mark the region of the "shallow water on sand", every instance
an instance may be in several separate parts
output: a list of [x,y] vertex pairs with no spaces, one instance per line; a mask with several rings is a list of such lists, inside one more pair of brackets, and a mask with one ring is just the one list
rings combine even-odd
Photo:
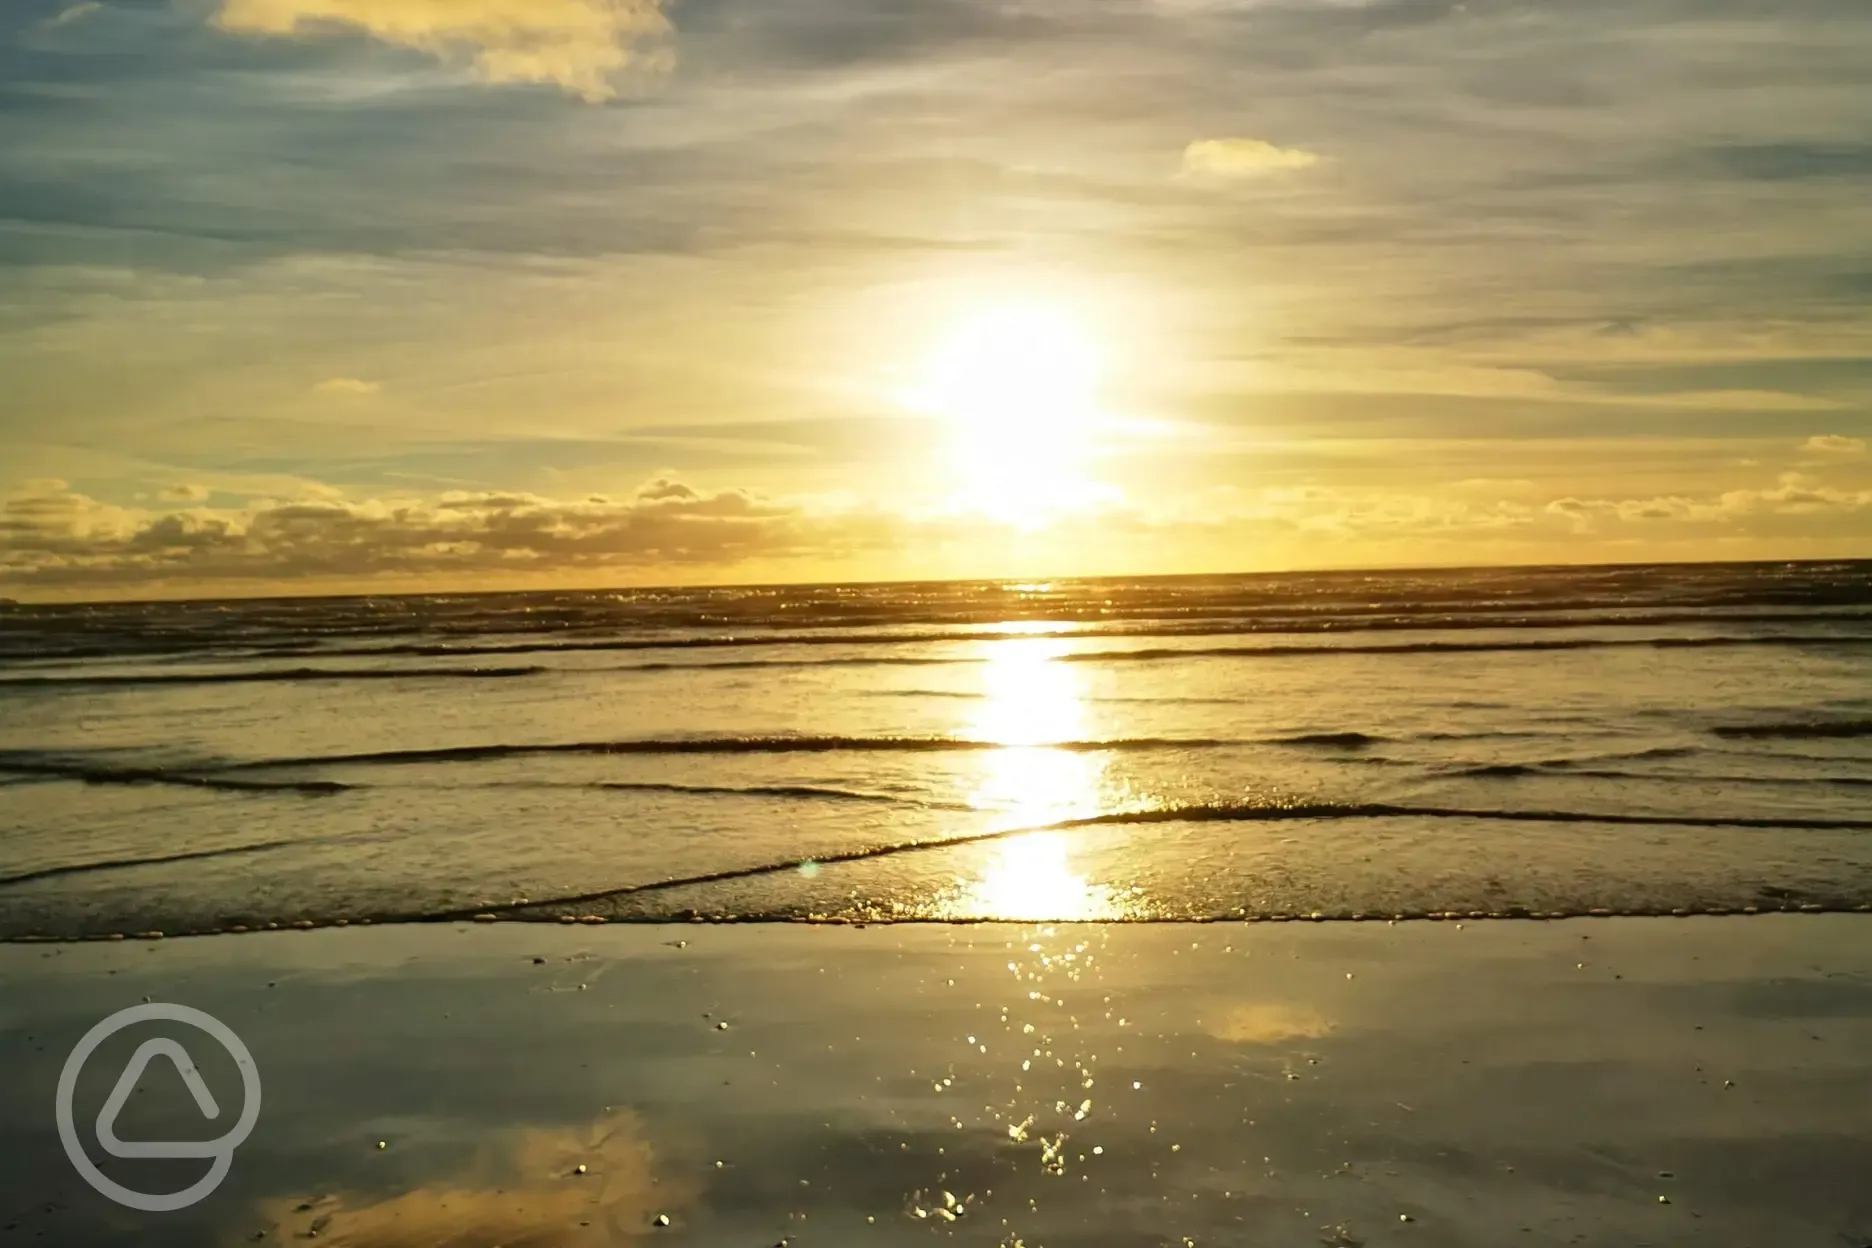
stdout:
[[[116,1241],[151,1248],[254,1243],[381,1248],[624,1245],[994,1245],[1000,1248],[1176,1248],[1237,1244],[1474,1248],[1616,1244],[1837,1248],[1872,1234],[1872,1125],[1865,1058],[1872,1044],[1872,955],[1862,916],[1465,925],[1000,925],[871,929],[439,927],[0,949],[0,1241],[77,1248]],[[69,1166],[53,1126],[54,1086],[76,1040],[108,1013],[149,997],[203,1008],[243,1038],[265,1087],[259,1122],[211,1198],[178,1214],[137,1214],[104,1201]],[[124,1116],[124,1138],[186,1140],[216,1134],[177,1078],[149,1074]],[[87,1125],[154,1026],[117,1034],[85,1064],[73,1105]],[[100,1160],[111,1175],[143,1192],[178,1191],[205,1162]],[[240,1077],[200,1032],[174,1029],[231,1113]]]
[[1828,564],[1200,578],[1037,585],[876,586],[13,608],[0,612],[0,938],[494,915],[515,918],[779,917],[1093,919],[1862,907],[1872,894],[1872,564]]

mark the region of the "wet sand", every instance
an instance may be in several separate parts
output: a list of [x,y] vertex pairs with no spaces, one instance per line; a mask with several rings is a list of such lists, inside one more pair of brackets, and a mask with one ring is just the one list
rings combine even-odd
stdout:
[[[898,927],[481,925],[333,930],[146,942],[0,947],[0,1240],[10,1244],[340,1244],[357,1248],[634,1243],[733,1245],[1024,1245],[1701,1245],[1838,1248],[1872,1241],[1872,918],[1827,915],[1529,922]],[[57,1142],[53,1096],[66,1055],[92,1024],[147,997],[208,1010],[251,1048],[265,1087],[260,1123],[214,1196],[178,1214],[139,1214],[111,1205],[80,1181]],[[132,1048],[154,1033],[181,1038],[230,1118],[240,1099],[232,1064],[197,1033],[161,1026],[122,1033],[99,1049],[79,1082],[76,1116],[85,1139]],[[123,1139],[212,1137],[180,1079],[155,1064],[120,1120]],[[111,1176],[154,1192],[187,1186],[204,1161],[108,1161]]]

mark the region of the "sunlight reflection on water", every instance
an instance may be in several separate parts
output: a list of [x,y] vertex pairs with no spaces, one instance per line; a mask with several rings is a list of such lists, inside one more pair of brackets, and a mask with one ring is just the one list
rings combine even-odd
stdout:
[[[1084,739],[1087,719],[1077,670],[1055,660],[1069,648],[1065,641],[1039,637],[990,643],[982,670],[985,701],[968,734],[1006,747],[983,755],[983,774],[970,799],[977,807],[1006,814],[1008,826],[1042,825],[1098,813],[1108,760],[1100,754],[1049,748],[1049,743]],[[993,844],[981,876],[962,884],[955,895],[938,902],[938,912],[950,918],[1101,920],[1126,917],[1130,909],[1116,889],[1091,883],[1073,867],[1069,833],[1041,831]]]

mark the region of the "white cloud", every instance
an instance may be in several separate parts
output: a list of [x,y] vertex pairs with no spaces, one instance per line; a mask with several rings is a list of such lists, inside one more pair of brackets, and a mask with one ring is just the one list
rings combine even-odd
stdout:
[[1862,456],[1867,453],[1868,445],[1867,440],[1839,435],[1817,435],[1808,439],[1801,448],[1804,452],[1820,454],[1847,456]]
[[1309,168],[1318,163],[1319,157],[1310,151],[1282,147],[1260,139],[1236,137],[1191,141],[1183,152],[1181,169],[1184,176],[1223,179],[1241,179]]
[[228,31],[277,37],[310,33],[331,25],[357,28],[384,42],[412,48],[449,61],[466,57],[483,80],[493,83],[528,82],[552,83],[590,102],[614,97],[616,76],[629,67],[654,68],[659,60],[643,46],[667,35],[669,27],[658,0],[223,0],[215,22]]

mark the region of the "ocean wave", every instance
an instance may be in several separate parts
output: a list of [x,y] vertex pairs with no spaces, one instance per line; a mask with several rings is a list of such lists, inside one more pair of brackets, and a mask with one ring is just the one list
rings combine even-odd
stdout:
[[1560,779],[1592,779],[1708,785],[1807,787],[1872,787],[1872,777],[1818,776],[1806,777],[1716,773],[1651,773],[1619,769],[1574,767],[1566,759],[1554,762],[1485,764],[1458,767],[1441,773],[1452,778],[1473,779],[1515,779],[1537,777]]
[[1266,744],[1305,747],[1320,747],[1350,749],[1364,749],[1385,743],[1386,738],[1355,731],[1310,733],[1266,739]]
[[851,655],[819,658],[702,660],[694,662],[662,661],[627,664],[580,670],[598,672],[680,672],[706,670],[757,670],[787,668],[851,667],[919,667],[973,664],[985,661],[984,656],[956,656],[950,657],[881,655]]
[[[1598,762],[1625,760],[1675,760],[1695,757],[1705,752],[1698,746],[1655,746],[1637,750],[1602,754],[1585,761]],[[1546,765],[1555,766],[1571,765],[1575,760],[1556,760]]]
[[220,764],[216,772],[355,765],[397,765],[470,762],[548,755],[686,755],[807,754],[848,752],[921,753],[995,751],[1022,747],[1073,752],[1114,752],[1212,748],[1241,744],[1234,741],[1209,738],[1169,738],[1149,737],[1012,743],[964,738],[895,736],[869,737],[829,735],[825,736],[737,736],[681,738],[638,738],[604,741],[545,743],[507,743],[263,759]]
[[308,647],[302,652],[333,657],[447,657],[781,647],[886,646],[1029,640],[1039,636],[1055,640],[1383,632],[1664,627],[1683,625],[1733,626],[1739,624],[1851,624],[1872,626],[1872,613],[1698,612],[1562,614],[1438,611],[1420,616],[1399,613],[1396,607],[1381,608],[1382,614],[1346,609],[1323,613],[1295,614],[1292,607],[1266,613],[1238,612],[1219,618],[1189,619],[1107,618],[1090,627],[1075,627],[1084,621],[1059,620],[1061,627],[1042,633],[975,626],[881,632],[848,631],[787,632],[781,620],[770,626],[779,631],[698,637],[631,637],[455,643],[445,642],[402,643],[383,646]]
[[1714,736],[1726,739],[1747,740],[1808,740],[1853,739],[1872,736],[1872,719],[1848,720],[1806,720],[1748,725],[1719,726],[1711,730]]
[[[456,646],[424,646],[303,650],[305,657],[457,657],[621,651],[695,651],[771,647],[850,648],[861,653],[781,657],[662,659],[602,666],[565,668],[538,664],[484,667],[267,668],[195,673],[86,673],[0,676],[0,688],[146,686],[265,682],[447,679],[520,679],[558,671],[576,674],[888,667],[935,667],[980,664],[992,656],[986,652],[939,654],[890,654],[892,648],[916,644],[1031,641],[1116,640],[1133,637],[1244,635],[1273,630],[1233,627],[1225,629],[1071,630],[1042,633],[959,633],[665,639]],[[1095,664],[1228,659],[1295,659],[1340,656],[1416,656],[1558,652],[1640,648],[1694,650],[1761,647],[1872,647],[1872,634],[1839,635],[1779,633],[1762,635],[1528,638],[1524,639],[1184,646],[1094,649],[1055,655],[1054,661]],[[105,650],[90,656],[50,651],[0,659],[0,664],[25,658],[37,666],[48,660],[122,656]],[[1544,628],[1552,625],[1531,621],[1515,627]],[[1443,632],[1450,627],[1441,622],[1424,629]],[[1343,634],[1362,630],[1300,630]],[[280,656],[236,655],[235,660]],[[1598,621],[1625,628],[1627,621]]]
[[24,757],[0,753],[0,771],[44,779],[60,779],[98,785],[164,785],[243,793],[294,792],[312,795],[324,795],[344,792],[353,787],[336,781],[249,779],[206,774],[211,768],[180,769],[156,767],[117,766],[40,756]]
[[1495,778],[1520,778],[1545,774],[1542,764],[1499,763],[1462,766],[1444,773],[1454,778],[1490,779]]
[[307,843],[302,840],[274,840],[218,848],[159,855],[63,864],[0,877],[0,887],[13,886],[66,876],[204,860],[223,857],[249,855],[302,846]]
[[825,800],[970,812],[977,808],[965,803],[935,802],[909,797],[824,786],[800,785],[760,785],[742,786],[687,784],[672,782],[597,782],[587,787],[610,791],[649,792],[685,795],[765,798],[788,800]]
[[[1479,764],[1445,763],[1445,774],[1456,776],[1509,776],[1547,772],[1581,775],[1589,773],[1575,769],[1617,762],[1661,761],[1694,758],[1709,752],[1699,747],[1671,746],[1601,753],[1579,758],[1569,757],[1552,758],[1529,762]],[[1426,734],[1416,739],[1438,741],[1483,741],[1542,738],[1550,734],[1532,733],[1482,733],[1465,734],[1447,733]]]
[[1057,656],[1060,662],[1116,662],[1171,660],[1200,658],[1291,658],[1339,655],[1423,655],[1577,651],[1621,648],[1700,649],[1765,646],[1872,645],[1872,636],[1819,637],[1792,635],[1756,636],[1532,639],[1528,640],[1425,642],[1331,645],[1175,647],[1080,652]]
[[[74,641],[75,619],[48,613],[40,629],[21,623],[0,635],[0,663],[69,661],[122,657],[183,661],[211,652],[253,659],[330,658],[461,658],[590,653],[791,647],[876,647],[1027,640],[1040,636],[1058,640],[1268,635],[1353,635],[1386,632],[1667,628],[1681,626],[1872,625],[1872,613],[1708,608],[1646,612],[1612,600],[1523,604],[1445,602],[1312,606],[1298,599],[1264,607],[1191,608],[1174,602],[1117,610],[1109,606],[1047,618],[1020,613],[972,613],[965,619],[927,620],[910,610],[894,621],[889,611],[849,621],[776,617],[736,622],[750,631],[709,635],[615,635],[616,631],[654,627],[658,621],[620,610],[608,620],[613,635],[567,639],[550,618],[496,612],[480,622],[423,621],[420,610],[390,635],[442,633],[436,640],[372,642],[381,632],[353,619],[277,621],[274,635],[256,634],[235,616],[207,622],[197,629],[163,637],[141,619],[131,631],[109,632],[99,620],[88,621],[99,630]],[[1681,637],[1680,644],[1865,644],[1863,636],[1812,634],[1781,641],[1742,634],[1723,641]],[[998,626],[1018,621],[1055,625],[1043,633]],[[700,619],[666,627],[708,628],[709,621]],[[459,629],[473,634],[454,641],[446,635]],[[408,600],[420,609],[433,603],[420,597]],[[865,625],[900,624],[887,632]]]
[[[1824,645],[1872,646],[1872,636],[1824,637],[1787,635],[1727,637],[1565,638],[1527,640],[1173,647],[1169,646],[1072,652],[1052,656],[1056,662],[1097,664],[1169,662],[1224,658],[1245,659],[1291,659],[1342,656],[1413,656],[1584,651],[1634,648],[1698,650],[1743,647],[1808,647]],[[888,666],[936,666],[978,664],[989,660],[986,654],[941,656],[846,655],[827,657],[670,661],[627,664],[590,670],[632,672]]]
[[[739,921],[976,922],[933,902],[894,900],[887,891],[869,900],[839,877],[814,870],[1073,829],[1178,823],[1331,824],[1349,820],[1487,820],[1658,828],[1867,831],[1872,821],[1851,819],[1735,818],[1699,813],[1624,816],[1590,811],[1376,804],[1220,802],[1133,808],[1044,824],[994,827],[963,835],[879,843],[806,859],[792,857],[550,895],[466,904],[458,891],[417,889],[403,899],[381,889],[339,895],[302,893],[256,904],[245,890],[225,895],[165,898],[124,884],[97,894],[102,904],[72,907],[57,896],[11,898],[0,926],[0,940],[118,938],[147,929],[177,935],[369,923],[426,923],[478,921]],[[1864,872],[1835,886],[1773,870],[1773,848],[1764,848],[1763,874],[1745,873],[1726,881],[1580,880],[1581,887],[1547,887],[1539,872],[1502,884],[1497,868],[1482,863],[1461,880],[1425,880],[1394,889],[1372,876],[1348,892],[1336,868],[1327,876],[1287,881],[1273,893],[1247,879],[1240,891],[1191,898],[1157,897],[1123,921],[1397,918],[1547,918],[1646,914],[1671,915],[1872,909],[1872,886]],[[25,879],[160,865],[162,858],[69,864],[25,873]],[[713,886],[768,879],[777,892],[707,891]],[[265,843],[198,852],[201,858],[271,850]]]
[[459,667],[337,669],[308,667],[192,673],[81,674],[62,676],[20,676],[0,677],[0,688],[52,688],[184,685],[322,681],[414,680],[427,679],[512,679],[539,675],[555,670],[541,665],[471,668]]
[[1109,812],[1074,819],[946,837],[871,846],[805,860],[770,862],[594,891],[427,913],[418,917],[424,921],[459,921],[470,918],[593,904],[625,897],[732,882],[796,871],[809,864],[824,867],[967,846],[1040,833],[1122,825],[1182,822],[1284,822],[1368,820],[1406,818],[1625,826],[1827,831],[1872,831],[1872,819],[1762,818],[1698,815],[1650,815],[1544,810],[1487,809],[1381,804],[1294,803],[1290,804],[1219,803],[1155,807]]
[[1694,814],[1665,815],[1503,808],[1498,809],[1366,803],[1294,803],[1280,804],[1226,803],[1165,806],[1113,812],[1046,825],[1039,831],[1114,824],[1169,822],[1336,820],[1362,820],[1392,818],[1417,818],[1539,823],[1569,823],[1620,826],[1826,830],[1872,830],[1872,819],[1838,819],[1795,817],[1740,817]]
[[1585,778],[1711,784],[1798,787],[1816,786],[1831,787],[1872,787],[1872,777],[1824,776],[1802,777],[1785,777],[1738,774],[1684,775],[1664,775],[1615,770],[1586,770],[1566,773]]
[[1354,632],[1371,626],[1514,627],[1516,619],[1550,621],[1602,614],[1618,618],[1730,615],[1767,621],[1792,612],[1840,613],[1872,606],[1872,562],[1430,570],[1062,580],[1040,587],[981,581],[926,584],[530,592],[152,603],[21,605],[0,612],[0,655],[78,658],[238,649],[279,654],[400,646],[466,647],[519,642],[668,637],[700,632],[1012,629],[1019,622],[1077,625],[1105,630],[1133,621],[1148,627],[1216,623],[1238,630],[1243,622]]

